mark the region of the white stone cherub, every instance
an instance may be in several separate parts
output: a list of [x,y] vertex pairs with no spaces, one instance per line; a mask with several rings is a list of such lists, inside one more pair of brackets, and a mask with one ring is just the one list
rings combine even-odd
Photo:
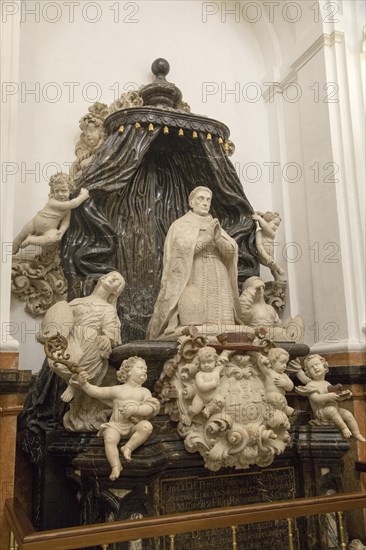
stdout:
[[190,420],[201,412],[208,418],[213,412],[217,412],[222,409],[224,402],[224,398],[220,393],[219,389],[221,378],[221,374],[224,367],[224,360],[220,360],[214,348],[206,346],[198,350],[196,358],[198,363],[198,371],[195,376],[195,384],[196,392],[191,405],[188,409],[187,413]]
[[352,437],[364,443],[366,440],[361,434],[357,423],[351,412],[345,409],[339,408],[338,402],[352,397],[352,392],[349,390],[345,390],[339,393],[335,391],[329,391],[330,383],[324,378],[329,369],[328,364],[324,358],[317,354],[311,354],[304,361],[304,369],[307,376],[311,379],[305,386],[294,388],[298,393],[307,395],[315,418],[311,422],[311,424],[325,426],[334,425],[340,430],[343,437],[348,438]]
[[45,246],[59,242],[68,228],[70,223],[71,210],[76,208],[89,197],[89,193],[87,189],[82,188],[78,197],[69,200],[69,196],[72,189],[71,179],[66,173],[59,173],[51,176],[49,185],[51,189],[48,200],[45,206],[26,224],[15,238],[13,244],[13,254],[16,254],[20,248],[24,248],[31,244]]
[[285,372],[289,358],[289,354],[285,349],[279,348],[272,348],[268,353],[267,358],[270,364],[261,372],[264,374],[265,382],[265,388],[267,392],[274,391],[285,395],[286,391],[290,391],[294,388],[294,384],[287,374]]
[[117,378],[123,384],[107,387],[100,387],[90,384],[87,380],[89,374],[85,371],[80,372],[78,376],[78,383],[84,392],[110,406],[113,411],[109,421],[101,425],[97,436],[103,437],[106,457],[112,469],[109,477],[112,481],[118,478],[123,468],[119,456],[118,445],[122,436],[130,435],[129,439],[120,449],[128,463],[131,459],[131,453],[145,442],[153,431],[153,426],[147,419],[157,415],[160,409],[160,404],[158,400],[152,397],[151,392],[142,386],[147,377],[147,365],[142,358],[134,356],[123,361],[117,373]]
[[256,245],[261,264],[269,268],[275,280],[281,279],[285,275],[285,271],[275,262],[274,255],[274,244],[275,234],[281,221],[281,218],[278,212],[269,212],[262,213],[257,211],[251,216],[258,224],[258,228],[256,232]]
[[283,408],[287,415],[291,415],[294,411],[294,409],[287,406],[287,402],[279,396],[285,396],[286,391],[290,391],[294,388],[294,384],[287,374],[285,372],[289,359],[289,355],[287,351],[281,348],[272,348],[268,353],[267,358],[261,353],[257,359],[257,364],[263,376],[266,395],[266,399],[274,405]]
[[103,127],[103,120],[108,114],[108,109],[106,105],[102,104],[94,104],[91,109],[94,111],[99,107],[99,112],[90,112],[80,119],[80,122],[79,126],[82,131],[81,137],[76,145],[75,151],[77,159],[75,161],[72,165],[70,171],[70,175],[74,181],[79,177],[82,171],[91,161],[94,155],[105,139],[105,135]]

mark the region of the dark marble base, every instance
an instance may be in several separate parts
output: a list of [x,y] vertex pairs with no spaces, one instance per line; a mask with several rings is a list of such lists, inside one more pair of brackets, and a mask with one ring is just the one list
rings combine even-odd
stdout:
[[31,382],[32,374],[30,370],[20,370],[16,369],[0,368],[0,395],[6,395],[25,394],[28,392]]
[[[64,388],[58,388],[44,368],[35,393],[30,396],[28,411],[21,425],[26,435],[22,445],[33,464],[33,520],[40,530],[123,519],[161,515],[165,513],[204,509],[241,504],[329,494],[342,491],[343,458],[349,449],[349,442],[343,439],[337,429],[312,427],[308,425],[310,417],[308,400],[292,393],[288,397],[289,405],[297,408],[291,420],[292,444],[267,468],[252,467],[248,470],[234,470],[228,469],[212,472],[205,469],[201,455],[188,453],[177,433],[176,426],[167,416],[161,415],[153,419],[154,433],[143,446],[135,450],[130,464],[122,461],[124,469],[119,480],[109,481],[110,467],[105,457],[103,440],[90,433],[71,433],[57,427],[62,417],[62,411],[54,411],[58,393]],[[149,365],[147,387],[152,390],[162,370],[164,362],[176,354],[176,343],[138,341],[121,346],[112,351],[111,361],[116,368],[124,358],[134,355],[143,356]],[[256,550],[282,548],[287,547],[286,523],[243,527],[238,529],[238,550]],[[327,550],[331,533],[332,517],[298,519],[295,526],[295,538],[298,550]],[[204,532],[176,537],[175,550],[225,548],[231,548],[231,533],[225,530],[208,533]],[[329,383],[361,383],[365,377],[364,367],[333,367],[328,374]],[[169,547],[166,541],[160,540],[144,541],[136,548],[144,550],[162,550]],[[44,404],[44,384],[50,384],[52,398]],[[127,544],[114,545],[113,550],[131,550]]]
[[[65,516],[60,518],[60,511],[68,507],[68,522],[75,525],[159,515],[259,502],[269,502],[341,491],[342,458],[349,448],[349,443],[342,438],[337,430],[294,425],[291,430],[292,442],[283,455],[278,457],[268,468],[253,467],[247,470],[224,469],[217,472],[211,472],[204,468],[202,458],[198,453],[190,454],[185,450],[183,442],[176,433],[173,423],[165,415],[154,418],[154,433],[144,446],[134,451],[132,460],[129,464],[122,460],[124,469],[119,479],[113,482],[109,480],[110,467],[105,457],[103,440],[91,434],[79,434],[58,430],[47,434],[47,446],[48,462],[55,465],[46,474],[48,482],[44,497],[43,529],[55,528],[57,522],[65,524]],[[266,525],[262,524],[239,527],[237,535],[239,550],[282,549],[288,539],[287,522],[276,522]],[[326,532],[322,518],[299,519],[294,525],[297,550],[322,550],[327,548]],[[231,548],[231,531],[222,529],[176,536],[176,550],[191,549]],[[169,547],[166,540],[143,541],[139,547],[144,550],[162,550]],[[70,515],[72,497],[78,504],[78,510],[72,523]],[[122,543],[114,548],[126,550],[130,547]]]
[[328,374],[326,378],[334,385],[339,383],[344,384],[366,384],[366,365],[360,365],[356,366],[339,366],[331,367]]
[[[118,346],[114,348],[110,357],[110,361],[115,364],[119,363],[123,360],[134,355],[140,355],[146,359],[146,361],[160,361],[161,364],[166,360],[174,356],[177,351],[177,341],[149,341],[141,340],[139,341],[134,341]],[[307,345],[290,342],[276,342],[277,347],[281,347],[287,350],[291,358],[300,357],[307,355],[311,349]]]

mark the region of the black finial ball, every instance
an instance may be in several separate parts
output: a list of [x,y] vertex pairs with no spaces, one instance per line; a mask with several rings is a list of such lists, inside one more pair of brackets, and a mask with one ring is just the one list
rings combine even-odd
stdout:
[[151,67],[152,73],[156,76],[161,75],[165,76],[169,73],[170,67],[168,61],[163,58],[158,58],[153,62]]

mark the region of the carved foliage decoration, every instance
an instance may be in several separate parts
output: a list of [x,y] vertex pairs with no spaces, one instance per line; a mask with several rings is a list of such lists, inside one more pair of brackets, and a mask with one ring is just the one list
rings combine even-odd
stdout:
[[81,131],[80,137],[75,149],[76,159],[70,169],[70,175],[75,182],[91,161],[93,157],[105,140],[106,136],[104,126],[104,122],[110,114],[128,108],[143,106],[143,101],[137,91],[132,90],[124,93],[113,103],[109,107],[105,104],[97,102],[90,106],[87,114],[82,117],[79,122],[79,126]]
[[25,257],[19,256],[13,256],[12,271],[12,279],[11,288],[12,294],[22,301],[26,303],[25,310],[33,317],[44,315],[48,308],[57,302],[66,299],[67,291],[67,283],[62,270],[60,262],[60,255],[58,245],[43,247],[41,254],[29,257],[29,253]]
[[[257,364],[258,357],[263,355],[259,351],[223,351],[217,356],[215,368],[210,372],[204,371],[204,365],[200,364],[199,356],[204,353],[200,349],[208,350],[204,340],[190,335],[182,337],[179,341],[178,353],[174,358],[167,361],[155,388],[166,412],[173,421],[178,422],[178,432],[184,440],[185,447],[190,452],[200,452],[208,469],[216,471],[223,467],[248,468],[252,463],[264,467],[272,463],[276,455],[281,454],[290,441],[288,430],[290,425],[288,417],[293,411],[287,404],[285,396],[273,391],[266,394],[264,381]],[[209,388],[211,382],[211,390],[201,391],[205,386]],[[196,375],[202,373],[201,379]]]
[[278,280],[276,281],[269,281],[265,283],[265,299],[266,303],[272,306],[280,316],[286,305],[286,295],[287,281]]

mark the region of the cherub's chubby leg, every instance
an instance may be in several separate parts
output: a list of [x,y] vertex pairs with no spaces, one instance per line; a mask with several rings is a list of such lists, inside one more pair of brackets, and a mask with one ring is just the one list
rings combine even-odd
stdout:
[[34,220],[32,220],[26,224],[15,238],[13,242],[13,254],[17,253],[20,247],[23,247],[28,245],[24,245],[24,241],[33,233],[35,232],[35,229]]
[[133,429],[133,433],[127,443],[121,447],[121,451],[126,461],[131,462],[131,455],[133,451],[144,443],[148,438],[151,434],[153,430],[153,426],[150,422],[146,420],[142,420],[135,425]]
[[352,433],[343,419],[340,413],[344,411],[333,406],[328,406],[324,408],[323,413],[326,418],[339,429],[344,437],[348,439],[351,437]]
[[105,451],[106,457],[112,469],[111,473],[109,477],[112,481],[116,480],[120,475],[123,468],[120,460],[119,455],[118,445],[121,437],[118,431],[110,427],[106,427],[103,433]]
[[200,413],[204,407],[204,403],[200,396],[196,394],[193,399],[192,404],[189,408],[188,411],[188,416],[191,418]]
[[356,420],[351,412],[345,409],[339,409],[339,413],[342,418],[347,425],[349,429],[349,430],[354,438],[362,442],[366,441],[365,437],[363,437],[359,430],[359,427]]
[[57,243],[60,239],[59,237],[59,233],[57,229],[52,229],[41,235],[30,235],[25,239],[21,245],[21,248],[25,248],[27,246],[31,244],[35,245],[44,246]]

